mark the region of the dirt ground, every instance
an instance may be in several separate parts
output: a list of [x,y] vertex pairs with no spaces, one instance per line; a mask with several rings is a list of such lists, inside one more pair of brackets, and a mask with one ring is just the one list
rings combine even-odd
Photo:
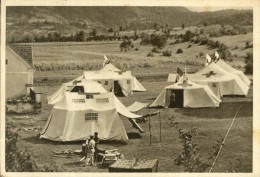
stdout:
[[[212,172],[227,172],[234,168],[237,161],[240,161],[237,172],[252,172],[252,129],[253,121],[252,117],[253,113],[253,91],[252,86],[247,97],[224,97],[222,102],[219,108],[199,108],[195,109],[187,108],[151,109],[151,112],[156,111],[160,111],[160,116],[162,124],[161,131],[161,142],[159,142],[159,117],[155,116],[151,118],[152,143],[148,142],[150,137],[148,123],[143,123],[139,125],[146,131],[140,134],[137,130],[132,127],[129,121],[123,118],[124,123],[129,137],[129,141],[125,143],[113,141],[103,142],[99,144],[99,148],[106,149],[118,149],[119,152],[123,153],[126,159],[131,159],[135,158],[144,159],[159,159],[159,172],[183,172],[183,168],[174,165],[174,159],[182,152],[182,146],[178,137],[178,132],[174,126],[177,122],[180,128],[187,130],[193,128],[197,128],[197,135],[193,141],[198,144],[202,155],[206,157],[209,152],[212,152],[212,147],[216,141],[224,137],[237,111],[238,111],[237,117],[230,132],[225,144],[215,165]],[[37,135],[41,131],[29,131],[19,130],[20,137],[19,144],[25,146],[34,156],[38,165],[45,165],[53,163],[61,167],[63,171],[72,172],[108,172],[108,169],[98,166],[91,167],[91,166],[84,167],[84,163],[79,163],[80,155],[71,156],[70,158],[54,157],[52,151],[57,151],[71,149],[81,149],[81,142],[76,142],[64,143],[38,139]],[[38,127],[43,128],[47,120],[52,108],[47,102],[46,97],[50,95],[60,87],[58,86],[47,86],[42,85],[35,88],[42,93],[42,110],[40,114],[36,115],[30,115],[25,119],[18,119],[16,115],[6,115],[6,122],[13,122],[19,128],[31,128]],[[147,82],[141,82],[149,91],[145,93],[135,93],[129,97],[121,97],[119,98],[125,106],[131,105],[134,101],[147,102],[151,103],[158,95],[165,86],[170,84],[166,82]],[[146,109],[139,112],[139,114],[146,114],[150,110]]]

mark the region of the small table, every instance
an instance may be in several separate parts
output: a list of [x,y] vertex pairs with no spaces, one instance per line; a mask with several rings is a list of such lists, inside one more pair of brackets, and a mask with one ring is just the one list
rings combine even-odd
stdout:
[[159,161],[158,159],[146,160],[124,160],[120,159],[116,161],[116,162],[109,166],[109,172],[158,172],[158,165]]

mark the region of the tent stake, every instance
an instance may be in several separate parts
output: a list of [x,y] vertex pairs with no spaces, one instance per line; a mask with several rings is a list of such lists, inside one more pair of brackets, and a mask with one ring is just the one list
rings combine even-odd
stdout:
[[160,127],[160,143],[161,141],[161,120],[160,113],[159,111],[159,115]]

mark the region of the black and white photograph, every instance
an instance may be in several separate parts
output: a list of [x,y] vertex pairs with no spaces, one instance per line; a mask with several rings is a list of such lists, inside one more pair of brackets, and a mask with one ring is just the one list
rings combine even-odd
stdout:
[[1,168],[0,176],[29,175],[77,175],[102,175],[119,173],[141,175],[150,175],[154,173],[183,176],[197,173],[205,175],[214,174],[256,176],[260,174],[256,167],[259,163],[259,115],[256,104],[259,99],[258,88],[259,72],[255,62],[259,62],[259,18],[259,1],[218,1],[176,1],[138,1],[112,1],[96,2],[64,0],[53,2],[39,0],[29,1],[2,1],[1,8]]

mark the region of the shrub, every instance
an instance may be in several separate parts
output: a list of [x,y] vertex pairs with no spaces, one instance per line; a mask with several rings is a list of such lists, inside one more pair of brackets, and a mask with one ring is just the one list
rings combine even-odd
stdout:
[[203,57],[205,55],[204,52],[200,51],[199,54],[200,57]]
[[217,51],[218,51],[218,52],[220,56],[220,58],[225,59],[223,60],[233,61],[233,55],[232,57],[231,53],[228,48],[225,44],[220,44],[220,45]]
[[162,52],[163,56],[168,56],[166,57],[171,56],[172,56],[172,51],[170,50],[166,50]]
[[250,52],[246,54],[245,59],[245,65],[246,63],[245,68],[245,73],[248,74],[253,74],[253,54],[254,53]]
[[202,38],[200,41],[200,45],[207,45],[208,43],[208,38]]
[[167,39],[168,39],[166,35],[151,35],[150,42],[152,45],[158,47],[159,49],[163,48],[166,44],[167,43]]
[[151,51],[155,53],[160,53],[160,49],[157,47],[153,47],[153,49]]
[[5,131],[6,131],[5,146],[6,151],[5,154],[6,163],[5,164],[5,168],[7,172],[36,172],[34,171],[43,172],[55,172],[62,171],[54,164],[48,164],[48,166],[41,167],[37,166],[37,165],[32,155],[28,152],[26,148],[22,147],[18,147],[17,143],[20,137],[19,136],[15,130],[15,126],[11,123],[7,123]]
[[147,57],[154,57],[154,56],[153,52],[149,52],[147,55]]
[[182,41],[185,42],[189,41],[196,35],[193,33],[189,30],[188,29],[182,37]]
[[251,46],[249,41],[246,41],[245,45],[245,49],[250,48],[254,47],[253,46],[253,44],[251,44]]
[[139,48],[137,47],[136,46],[135,51],[139,51]]
[[180,47],[176,52],[177,54],[182,53],[183,53],[183,51]]
[[189,172],[205,172],[212,164],[214,159],[217,155],[220,148],[223,140],[217,140],[215,144],[212,147],[212,152],[208,154],[208,157],[205,157],[200,151],[198,144],[194,143],[194,140],[193,140],[196,135],[196,130],[197,129],[193,128],[189,131],[184,131],[183,129],[179,128],[179,124],[176,122],[174,125],[177,130],[178,130],[179,136],[180,141],[182,145],[182,149],[181,154],[174,159],[174,164],[178,166],[182,166],[184,167],[184,171]]
[[191,48],[192,46],[190,43],[187,48]]

